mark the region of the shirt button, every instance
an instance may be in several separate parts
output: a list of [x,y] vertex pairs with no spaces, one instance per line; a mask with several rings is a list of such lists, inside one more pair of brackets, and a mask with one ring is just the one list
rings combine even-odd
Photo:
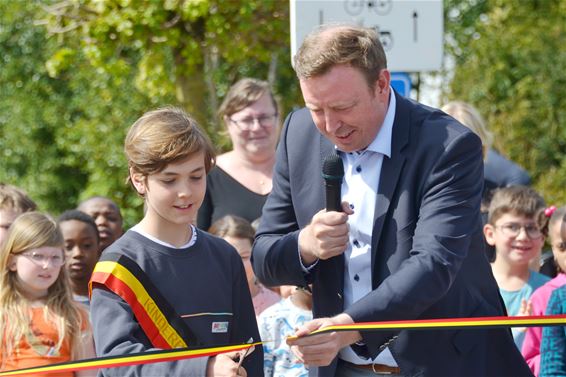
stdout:
[[359,248],[360,246],[359,242],[357,241],[359,240],[354,240],[353,243],[355,246]]
[[357,273],[354,277],[354,279],[356,282],[359,281],[360,278],[359,277]]
[[362,170],[361,165],[360,167],[359,164],[356,168],[356,170],[359,174]]

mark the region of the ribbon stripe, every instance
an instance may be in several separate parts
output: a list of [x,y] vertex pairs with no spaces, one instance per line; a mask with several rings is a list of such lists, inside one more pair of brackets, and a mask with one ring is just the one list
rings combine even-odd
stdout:
[[[312,332],[308,336],[335,331],[373,331],[396,330],[424,330],[461,328],[463,329],[505,327],[566,326],[566,315],[549,315],[547,316],[503,317],[488,317],[441,319],[412,320],[358,323],[347,325],[332,326]],[[48,373],[107,368],[161,362],[168,362],[185,359],[208,356],[213,356],[223,353],[243,350],[270,342],[270,339],[259,342],[194,349],[185,348],[179,349],[143,352],[121,356],[110,356],[92,359],[76,361],[10,371],[0,372],[0,377],[19,376],[29,373]]]

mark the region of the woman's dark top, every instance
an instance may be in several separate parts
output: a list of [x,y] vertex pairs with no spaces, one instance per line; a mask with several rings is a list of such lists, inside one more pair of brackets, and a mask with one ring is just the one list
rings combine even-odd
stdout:
[[199,210],[197,220],[197,225],[200,229],[207,230],[211,225],[215,221],[226,215],[233,215],[241,217],[252,222],[261,216],[262,209],[268,195],[263,195],[252,192],[219,167],[214,167],[207,176],[207,189],[203,203]]

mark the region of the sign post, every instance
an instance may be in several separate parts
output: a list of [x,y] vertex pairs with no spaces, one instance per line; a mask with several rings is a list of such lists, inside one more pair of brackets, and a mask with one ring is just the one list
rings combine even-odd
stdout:
[[405,97],[410,97],[411,85],[411,80],[410,76],[406,73],[396,72],[391,73],[391,80],[390,84],[393,89],[400,94]]
[[443,7],[442,0],[290,0],[291,22],[291,52],[293,57],[307,34],[320,24],[335,22],[350,23],[362,26],[374,28],[379,34],[387,57],[389,70],[401,72],[418,72],[439,70],[442,64],[443,44]]

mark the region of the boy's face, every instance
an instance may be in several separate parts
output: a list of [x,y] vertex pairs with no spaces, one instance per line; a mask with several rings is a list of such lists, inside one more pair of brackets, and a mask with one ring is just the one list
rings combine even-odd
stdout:
[[122,218],[118,210],[112,202],[103,198],[92,198],[79,206],[79,210],[80,210],[86,213],[94,219],[98,229],[101,249],[103,250],[119,238],[122,234]]
[[511,265],[528,265],[529,261],[539,254],[544,243],[544,236],[540,233],[540,229],[534,219],[520,215],[506,213],[499,218],[494,225],[488,224],[484,225],[484,234],[489,245],[495,246],[496,252],[496,258],[501,258],[506,261]]
[[188,224],[194,223],[198,211],[204,199],[206,188],[206,173],[204,159],[204,152],[199,152],[183,160],[169,164],[160,172],[144,177],[135,173],[131,174],[134,185],[139,193],[144,195],[147,209],[144,220],[146,220],[155,227],[164,230],[169,227],[170,232],[176,229],[185,229]]
[[86,282],[90,279],[92,272],[99,258],[99,245],[95,229],[90,225],[81,221],[75,220],[69,220],[60,223],[60,227],[64,240],[64,249],[66,256],[66,263],[67,269],[72,280]]
[[0,209],[0,246],[6,238],[8,233],[8,229],[15,219],[20,213],[10,208],[6,208],[4,209]]

